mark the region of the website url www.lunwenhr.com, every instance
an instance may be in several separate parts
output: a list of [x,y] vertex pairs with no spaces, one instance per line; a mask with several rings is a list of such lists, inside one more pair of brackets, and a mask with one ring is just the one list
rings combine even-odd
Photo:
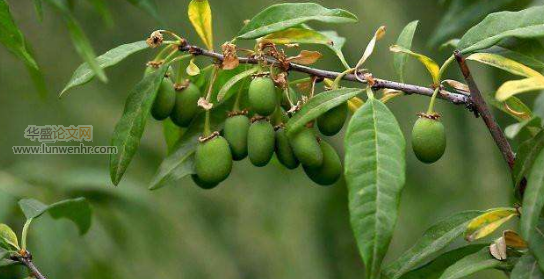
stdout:
[[38,146],[14,146],[12,147],[14,154],[117,154],[118,151],[116,146],[87,146],[82,143],[78,146],[49,146],[43,143]]

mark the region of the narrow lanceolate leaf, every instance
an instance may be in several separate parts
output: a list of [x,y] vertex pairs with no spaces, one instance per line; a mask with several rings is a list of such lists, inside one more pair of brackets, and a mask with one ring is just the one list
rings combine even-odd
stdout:
[[513,208],[498,208],[494,209],[491,209],[480,215],[476,217],[470,221],[466,228],[465,237],[466,241],[474,241],[484,237],[492,233],[503,224],[515,216],[519,216],[517,209]]
[[503,39],[511,37],[524,38],[538,38],[544,36],[544,17],[541,15],[544,14],[544,6],[538,6],[515,12],[499,12],[490,14],[481,22],[469,30],[461,39],[458,46],[462,53],[469,53],[488,48],[496,44]]
[[208,0],[192,0],[189,4],[188,13],[188,17],[196,31],[208,49],[211,50],[213,49],[213,42],[212,19],[212,15],[211,8],[209,4]]
[[20,249],[19,246],[16,234],[13,231],[10,227],[5,224],[0,224],[0,248],[4,249],[8,251],[17,251]]
[[[400,46],[406,49],[411,49],[412,45],[412,41],[419,22],[416,20],[406,25],[399,36],[397,40],[396,45]],[[408,57],[408,55],[404,53],[394,53],[394,66],[397,73],[401,82],[404,82],[405,74],[404,76],[405,67]]]
[[25,40],[21,32],[15,23],[13,18],[10,12],[9,6],[5,0],[0,0],[0,43],[4,45],[7,49],[26,64],[38,70],[37,64],[32,56],[27,49],[25,45]]
[[494,53],[511,59],[519,62],[531,68],[540,70],[544,69],[544,45],[537,39],[525,39],[525,40],[514,38],[510,38],[512,39],[507,39],[500,42],[497,45],[482,51],[490,53]]
[[159,189],[171,183],[184,177],[195,173],[194,168],[194,156],[196,149],[196,141],[190,140],[192,141],[187,141],[179,146],[177,150],[169,156],[162,162],[156,175],[151,183],[150,190],[154,190]]
[[310,29],[297,27],[293,27],[288,29],[276,32],[263,37],[259,40],[263,42],[268,42],[276,44],[313,44],[332,45],[333,41],[325,35],[317,31]]
[[544,279],[544,274],[539,268],[535,258],[532,255],[528,254],[523,256],[522,256],[518,262],[514,267],[510,276],[511,279]]
[[248,78],[259,70],[259,68],[257,67],[253,67],[249,69],[236,75],[226,82],[220,90],[217,95],[217,100],[220,101],[225,101],[232,97],[236,91],[232,90],[230,90],[233,86],[242,80],[246,78]]
[[83,31],[79,24],[71,14],[66,13],[64,16],[67,27],[73,42],[75,48],[78,53],[88,65],[91,70],[96,74],[101,81],[106,82],[107,78],[104,71],[97,62],[95,53],[87,37]]
[[110,173],[112,181],[116,186],[119,183],[129,164],[138,149],[141,137],[143,133],[150,109],[162,80],[167,69],[167,64],[157,70],[145,76],[135,87],[130,94],[126,102],[123,114],[115,128],[112,140],[112,145],[117,147],[117,154],[110,155]]
[[523,121],[509,125],[505,129],[505,134],[508,138],[513,139],[519,136],[521,138],[527,135],[531,138],[537,135],[542,129],[542,119],[539,117],[532,117],[528,119]]
[[167,147],[167,153],[170,154],[174,151],[174,148],[181,137],[183,133],[183,129],[178,126],[172,122],[172,120],[168,118],[168,119],[163,120],[163,133]]
[[464,211],[456,214],[439,222],[428,229],[420,239],[413,246],[385,269],[384,274],[390,279],[395,279],[399,278],[404,274],[413,269],[423,264],[438,252],[446,247],[464,232],[467,224],[470,220],[479,215],[482,211]]
[[84,198],[77,198],[65,200],[48,205],[42,203],[34,199],[23,199],[19,201],[19,205],[24,214],[27,219],[35,219],[47,212],[55,219],[65,218],[71,220],[78,228],[81,235],[85,234],[89,229],[91,225],[92,211],[89,202]]
[[437,279],[443,274],[446,269],[461,259],[482,249],[488,245],[482,244],[475,244],[473,245],[469,245],[452,250],[447,252],[440,255],[435,259],[428,263],[403,275],[400,279]]
[[500,261],[492,257],[487,246],[479,251],[473,254],[467,256],[458,261],[454,264],[445,270],[440,279],[456,279],[463,278],[470,275],[474,274],[480,271],[491,269],[507,269],[512,266],[512,262],[508,261]]
[[499,102],[491,93],[487,93],[483,96],[485,96],[486,101],[496,108],[508,114],[515,119],[520,122],[527,120],[533,116],[532,110],[519,99],[517,97],[513,96],[507,99],[503,102]]
[[344,55],[342,51],[343,46],[345,45],[346,39],[343,37],[339,36],[337,32],[335,31],[321,31],[322,34],[326,36],[332,41],[332,45],[327,45],[330,49],[334,51],[334,52],[341,62],[346,69],[350,69],[351,68],[347,62]]
[[324,92],[317,95],[306,103],[288,122],[285,128],[287,133],[291,134],[297,131],[309,122],[315,119],[329,110],[343,103],[362,92],[362,89],[347,88],[334,90]]
[[514,185],[518,186],[519,184],[532,168],[533,165],[537,157],[541,152],[544,148],[544,131],[542,131],[534,137],[524,142],[519,146],[512,174]]
[[[522,237],[528,242],[532,251],[535,242],[544,237],[544,233],[541,227],[538,227],[540,215],[544,206],[544,150],[541,150],[539,154],[536,157],[527,177],[527,185],[523,197],[523,202],[521,212],[521,219],[520,228]],[[544,258],[538,259],[541,267],[544,271]],[[544,249],[544,245],[538,249]]]
[[489,53],[475,53],[466,58],[469,60],[477,61],[481,63],[489,65],[509,72],[516,75],[527,77],[538,77],[544,80],[544,76],[537,71],[530,68],[520,63],[510,59],[497,54]]
[[[113,66],[117,64],[129,56],[143,50],[149,48],[145,41],[136,42],[122,45],[108,51],[100,56],[96,60],[99,67],[103,69]],[[90,67],[88,63],[82,63],[75,71],[68,83],[62,91],[59,96],[60,97],[70,89],[80,85],[82,85],[90,81],[95,77],[95,73]]]
[[357,243],[365,265],[367,278],[379,278],[381,264],[390,243],[396,222],[401,192],[405,182],[405,139],[394,116],[384,104],[372,97],[353,115],[348,127],[345,139],[345,176],[349,192],[349,207],[351,223]]
[[355,69],[359,69],[364,63],[372,54],[374,50],[377,41],[381,39],[385,34],[385,30],[386,32],[385,26],[381,26],[376,30],[374,35],[370,42],[368,44],[362,56],[358,62],[355,67]]
[[533,91],[542,90],[544,89],[544,80],[539,77],[530,77],[532,78],[527,78],[520,80],[508,81],[503,84],[499,88],[496,93],[496,99],[499,101],[504,101],[514,95]]
[[413,52],[410,50],[398,45],[394,45],[390,47],[390,51],[391,51],[395,53],[401,53],[406,54],[415,58],[423,64],[426,68],[431,76],[433,80],[433,83],[437,85],[440,83],[439,78],[439,67],[437,63],[432,59],[424,55],[417,53]]
[[275,32],[284,30],[301,24],[310,21],[317,21],[329,23],[350,23],[357,22],[357,17],[353,14],[347,11],[340,9],[329,9],[314,3],[285,3],[271,6],[259,13],[246,24],[238,34],[238,38],[247,39],[255,39]]

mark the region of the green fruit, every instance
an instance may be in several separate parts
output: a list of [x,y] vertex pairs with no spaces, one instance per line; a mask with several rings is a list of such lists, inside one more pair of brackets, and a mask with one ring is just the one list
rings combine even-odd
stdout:
[[343,170],[340,158],[335,150],[331,145],[326,142],[322,140],[320,143],[321,150],[323,154],[323,162],[321,166],[317,167],[311,167],[303,166],[305,172],[311,180],[320,185],[326,186],[334,184],[341,177]]
[[415,124],[412,131],[412,146],[415,154],[419,160],[425,163],[432,163],[441,158],[445,151],[446,145],[446,139],[444,126],[440,121],[424,117],[420,117]]
[[293,169],[297,168],[300,164],[293,151],[291,147],[287,136],[283,128],[279,128],[275,133],[275,149],[276,155],[280,163],[289,169]]
[[228,177],[232,169],[232,155],[227,141],[222,136],[217,136],[217,137],[198,144],[195,155],[195,167],[196,173],[202,182],[210,184],[220,183]]
[[201,93],[198,87],[192,83],[189,83],[187,87],[181,91],[177,92],[175,100],[175,105],[172,112],[170,116],[171,120],[177,125],[181,127],[187,127],[200,110],[198,106],[198,101],[201,96]]
[[174,84],[172,82],[169,78],[164,78],[160,86],[151,109],[151,113],[153,117],[157,120],[163,120],[167,118],[171,114],[175,104],[176,96],[176,92],[174,88]]
[[348,111],[348,107],[347,103],[342,103],[342,104],[328,111],[322,115],[317,119],[317,124],[320,132],[324,135],[328,136],[332,136],[338,133],[343,127],[347,117]]
[[257,77],[251,81],[248,92],[249,103],[253,111],[260,115],[265,116],[269,116],[275,111],[278,101],[274,83],[269,77]]
[[248,131],[250,126],[250,122],[249,118],[245,115],[236,115],[227,118],[224,125],[223,135],[228,142],[232,153],[234,161],[238,161],[243,159],[247,156],[248,152],[247,139],[248,141]]
[[199,187],[203,189],[211,189],[216,187],[219,183],[208,183],[201,180],[198,176],[199,175],[193,174],[191,177],[194,183]]
[[271,159],[274,152],[275,140],[275,134],[274,129],[268,121],[264,120],[258,120],[251,124],[248,131],[248,152],[249,158],[252,164],[258,167],[266,166]]
[[304,128],[289,137],[289,141],[295,155],[302,165],[309,167],[318,167],[322,165],[323,159],[323,154],[321,150],[320,146],[312,129],[304,127]]

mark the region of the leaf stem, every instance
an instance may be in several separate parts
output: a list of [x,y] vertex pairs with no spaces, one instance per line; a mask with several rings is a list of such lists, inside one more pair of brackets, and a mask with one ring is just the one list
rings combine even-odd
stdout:
[[28,250],[27,249],[27,239],[29,228],[30,225],[33,219],[34,218],[30,218],[28,219],[27,219],[23,227],[21,238],[21,249],[24,251]]

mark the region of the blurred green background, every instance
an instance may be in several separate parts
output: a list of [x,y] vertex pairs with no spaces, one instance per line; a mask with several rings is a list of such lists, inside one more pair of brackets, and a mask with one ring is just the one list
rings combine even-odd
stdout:
[[[154,192],[147,191],[147,186],[166,152],[161,123],[151,120],[148,124],[140,149],[119,187],[114,187],[108,179],[108,155],[13,155],[11,147],[15,145],[37,145],[23,137],[27,125],[94,125],[94,145],[108,145],[114,126],[121,114],[129,90],[140,79],[151,52],[133,57],[107,72],[110,82],[105,84],[95,81],[59,100],[56,96],[80,62],[61,19],[47,7],[43,23],[37,19],[31,1],[8,1],[18,24],[33,47],[38,61],[46,75],[49,94],[45,101],[39,98],[23,65],[4,49],[0,48],[0,221],[6,223],[20,232],[24,219],[15,202],[22,197],[30,197],[49,203],[69,197],[86,196],[94,208],[93,225],[88,235],[80,237],[75,226],[64,220],[56,222],[47,216],[34,223],[30,233],[29,248],[34,254],[35,262],[49,278],[321,278],[362,278],[363,268],[351,231],[347,207],[347,192],[344,182],[325,188],[313,184],[300,169],[288,172],[275,161],[263,168],[252,167],[246,160],[236,164],[230,178],[218,188],[208,191],[198,189],[189,178]],[[458,211],[511,205],[513,201],[508,169],[483,123],[464,108],[440,102],[437,106],[447,130],[448,147],[445,156],[436,164],[424,165],[407,149],[407,181],[401,203],[399,220],[387,260],[391,261],[412,245],[425,229],[438,220]],[[389,48],[405,24],[417,19],[421,20],[412,48],[443,62],[450,52],[427,47],[427,41],[445,11],[438,1],[370,0],[315,0],[324,6],[344,8],[356,14],[361,21],[357,24],[328,26],[313,24],[317,28],[335,29],[348,39],[344,52],[351,65],[356,62],[376,29],[381,25],[387,25],[387,34],[365,66],[379,78],[396,79]],[[79,1],[74,11],[98,54],[124,43],[145,39],[152,30],[164,28],[147,14],[123,1],[108,1],[114,20],[114,26],[106,27],[87,1]],[[216,46],[234,37],[244,21],[267,6],[280,1],[212,0]],[[168,27],[194,42],[199,42],[187,19],[187,1],[158,0],[159,11]],[[394,99],[389,105],[397,117],[409,144],[409,135],[417,113],[426,109],[429,99],[418,95]],[[497,75],[488,68],[474,65],[475,76],[483,91],[492,91],[497,85]],[[422,66],[411,60],[407,79],[410,83],[429,85],[430,79]],[[327,56],[318,67],[341,70],[341,63],[325,48],[316,48]],[[21,278],[18,268],[0,269],[0,278]],[[472,278],[503,278],[502,273],[491,271]],[[330,140],[341,151],[343,135]],[[502,127],[513,121],[497,112]],[[457,69],[452,66],[447,77],[460,79]]]

